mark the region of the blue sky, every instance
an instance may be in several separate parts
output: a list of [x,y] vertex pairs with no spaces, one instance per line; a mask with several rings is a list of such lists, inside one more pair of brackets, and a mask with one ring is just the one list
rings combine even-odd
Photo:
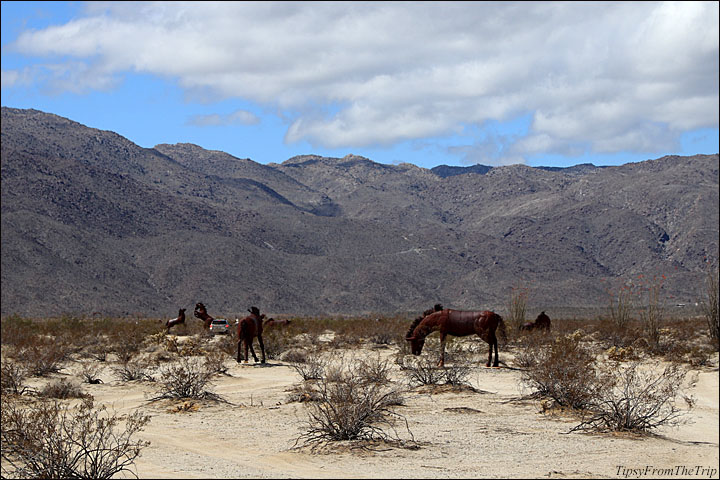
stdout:
[[2,106],[33,108],[66,117],[90,127],[115,131],[141,146],[187,142],[267,164],[306,154],[340,157],[353,153],[386,164],[409,162],[429,169],[437,165],[512,164],[567,166],[589,162],[598,165],[615,165],[673,154],[685,155],[718,153],[719,89],[718,2],[498,2],[177,2],[2,2]]

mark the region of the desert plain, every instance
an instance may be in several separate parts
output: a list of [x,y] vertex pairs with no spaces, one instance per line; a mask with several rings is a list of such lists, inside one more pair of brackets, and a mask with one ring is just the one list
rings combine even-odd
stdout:
[[[152,418],[137,437],[150,442],[135,463],[134,473],[143,478],[718,478],[719,413],[718,356],[716,351],[703,366],[684,365],[687,370],[683,392],[694,400],[692,408],[678,400],[678,406],[683,412],[681,425],[661,427],[649,434],[570,432],[580,421],[570,412],[548,406],[541,399],[533,398],[521,381],[522,370],[516,367],[517,347],[500,347],[501,368],[487,368],[484,364],[486,345],[477,339],[461,339],[475,344],[479,352],[466,377],[467,388],[447,388],[409,387],[396,359],[398,346],[366,343],[352,349],[351,358],[375,358],[390,365],[390,377],[404,388],[403,401],[393,409],[404,419],[396,424],[392,442],[331,442],[314,449],[298,440],[308,427],[310,402],[299,401],[295,394],[302,379],[292,362],[273,357],[265,363],[238,363],[227,354],[224,373],[215,375],[207,388],[221,399],[152,399],[156,384],[146,381],[122,381],[112,374],[112,354],[96,373],[105,383],[82,385],[83,391],[93,396],[95,402],[123,415],[139,410]],[[54,378],[80,378],[80,362],[71,362],[48,378],[30,378],[29,384],[37,388]],[[332,358],[348,358],[349,349],[332,345],[333,332],[329,331],[313,340]],[[178,346],[199,336],[169,334]],[[643,362],[660,371],[668,361],[647,359]],[[437,356],[437,344],[428,345],[422,356]],[[205,336],[200,342],[213,343],[220,339]]]

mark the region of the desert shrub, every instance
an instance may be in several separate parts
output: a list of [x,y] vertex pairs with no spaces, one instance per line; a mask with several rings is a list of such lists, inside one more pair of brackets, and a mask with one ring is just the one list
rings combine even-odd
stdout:
[[79,385],[71,381],[64,379],[59,379],[47,384],[38,392],[38,396],[42,397],[59,399],[82,398],[91,397],[90,395],[83,392]]
[[92,358],[100,362],[106,362],[107,360],[108,349],[106,345],[95,343],[90,345],[87,349],[87,354]]
[[1,391],[3,395],[9,394],[20,395],[26,392],[29,389],[24,384],[27,377],[27,371],[25,367],[7,358],[3,358],[1,364],[0,382],[1,386]]
[[102,371],[103,367],[94,362],[84,361],[81,364],[81,368],[80,372],[81,376],[86,383],[95,384],[100,382],[98,376],[101,371]]
[[[571,431],[625,431],[646,432],[665,425],[675,426],[680,423],[680,417],[687,412],[680,409],[676,403],[686,372],[675,364],[666,367],[657,375],[650,369],[643,371],[636,362],[614,375],[612,386],[603,389],[588,403],[586,412],[591,412]],[[692,407],[693,400],[686,398],[687,404]]]
[[235,337],[231,335],[222,335],[217,340],[215,344],[215,349],[223,352],[233,358],[236,354],[237,348],[237,341]]
[[308,358],[308,350],[301,348],[293,348],[284,352],[280,357],[281,360],[286,362],[293,363],[306,363]]
[[641,304],[639,314],[644,333],[650,344],[653,351],[660,352],[660,339],[665,312],[666,300],[662,292],[665,276],[660,277],[655,277],[651,280],[641,280],[640,285],[638,286],[641,299]]
[[120,363],[128,363],[140,350],[142,342],[139,338],[133,336],[131,337],[121,337],[116,339],[114,343],[110,348],[110,351],[116,354]]
[[718,259],[717,254],[714,263],[708,262],[706,270],[704,290],[700,303],[703,315],[706,321],[708,330],[708,334],[716,350],[720,349],[719,297],[720,293]]
[[36,337],[34,323],[31,319],[24,318],[15,314],[4,318],[0,324],[0,335],[3,345],[11,345],[18,348],[21,348],[33,342]]
[[391,383],[390,375],[391,367],[388,360],[382,360],[379,355],[356,359],[357,369],[365,378],[368,383],[375,383],[383,385]]
[[272,326],[263,330],[263,340],[266,356],[269,359],[278,359],[282,354],[293,346],[293,342],[286,329],[285,326]]
[[224,351],[217,349],[206,351],[204,356],[207,367],[212,373],[217,374],[228,374],[228,368],[226,364],[226,360],[228,359],[228,355]]
[[188,337],[186,341],[179,345],[177,351],[178,355],[183,357],[200,356],[204,355],[206,351],[201,342],[197,337]]
[[401,369],[407,378],[408,382],[410,386],[431,385],[436,385],[441,383],[444,375],[441,368],[436,366],[435,362],[431,361],[426,357],[414,357],[406,356],[401,359],[402,364]]
[[106,479],[125,472],[135,475],[133,468],[135,460],[149,443],[132,438],[151,420],[137,411],[126,418],[108,414],[105,407],[95,408],[91,399],[85,399],[75,408],[64,406],[56,401],[41,400],[31,408],[22,409],[16,402],[3,402],[1,411],[2,434],[2,477],[7,478],[73,478]]
[[390,386],[372,382],[362,373],[361,369],[350,365],[335,374],[333,380],[323,378],[308,384],[318,400],[308,403],[308,419],[306,432],[300,435],[296,441],[296,446],[300,441],[303,446],[311,445],[313,449],[334,441],[350,440],[363,441],[400,441],[396,428],[397,422],[404,421],[408,433],[412,436],[405,418],[394,410],[394,406],[402,404],[402,395],[399,390]]
[[42,377],[52,373],[58,373],[61,369],[61,363],[67,359],[69,353],[62,344],[49,340],[36,339],[38,340],[32,344],[20,349],[16,355],[17,361],[26,366],[30,375]]
[[318,351],[308,351],[305,355],[302,362],[293,362],[292,366],[304,381],[310,380],[315,380],[320,379],[325,375],[325,371],[327,364],[327,362]]
[[206,361],[195,358],[181,357],[176,363],[161,367],[159,374],[159,384],[160,390],[158,395],[151,399],[156,400],[165,398],[178,399],[219,399],[221,397],[205,389],[211,384],[212,377],[215,373],[208,365]]
[[119,366],[113,367],[113,371],[121,381],[134,381],[139,380],[154,381],[154,378],[149,373],[149,367],[148,363],[142,360],[130,360],[119,364]]
[[524,369],[521,376],[521,384],[533,390],[535,395],[552,399],[557,405],[580,409],[584,408],[594,400],[606,385],[606,379],[596,371],[596,364],[595,357],[591,351],[580,342],[582,335],[581,331],[574,334],[558,337],[550,346],[530,344],[518,354],[518,362]]
[[632,346],[625,347],[621,347],[611,346],[606,352],[608,359],[619,362],[638,359],[637,353]]
[[526,322],[527,307],[527,303],[529,295],[529,287],[512,287],[507,307],[508,311],[507,322],[511,332],[517,332],[520,326]]
[[426,357],[405,357],[403,361],[403,366],[402,370],[406,377],[409,386],[413,387],[429,385],[452,385],[454,386],[467,385],[467,378],[471,370],[468,364],[460,362],[446,363],[444,367],[440,367],[436,366],[435,362],[431,361]]

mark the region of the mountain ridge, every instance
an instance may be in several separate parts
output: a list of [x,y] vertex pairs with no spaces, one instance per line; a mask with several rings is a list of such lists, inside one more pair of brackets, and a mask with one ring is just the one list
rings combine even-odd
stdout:
[[266,165],[187,143],[141,148],[114,132],[94,129],[50,113],[2,107],[2,314],[49,315],[88,313],[166,315],[202,300],[213,313],[244,312],[252,303],[270,312],[305,315],[416,312],[438,302],[456,308],[506,309],[510,290],[521,285],[530,285],[532,307],[603,307],[608,283],[665,274],[667,294],[684,303],[696,301],[706,257],[716,255],[718,238],[718,155],[671,156],[613,167],[582,165],[570,167],[484,166],[425,169],[411,164],[386,165],[352,154],[337,159],[308,154]]

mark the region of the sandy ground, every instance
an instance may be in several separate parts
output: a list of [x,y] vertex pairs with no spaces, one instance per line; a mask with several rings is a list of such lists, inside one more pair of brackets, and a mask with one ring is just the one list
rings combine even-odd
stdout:
[[[151,382],[121,382],[107,370],[100,375],[107,382],[99,385],[83,384],[83,389],[94,396],[96,401],[123,413],[138,409],[152,416],[151,422],[138,437],[152,442],[135,464],[139,478],[636,478],[718,478],[718,374],[716,354],[713,367],[690,371],[688,393],[696,398],[696,406],[684,417],[688,422],[680,427],[661,429],[656,435],[642,437],[624,434],[567,433],[578,422],[572,418],[542,413],[539,401],[521,399],[520,372],[506,368],[475,367],[469,378],[472,385],[483,392],[440,393],[430,394],[413,390],[405,396],[405,404],[396,410],[405,417],[418,448],[386,447],[379,451],[350,449],[345,445],[320,453],[292,447],[308,425],[307,404],[289,401],[289,392],[301,379],[291,365],[274,359],[264,366],[227,361],[229,375],[217,376],[210,389],[231,403],[198,402],[196,411],[170,412],[180,401],[147,401],[157,391]],[[391,358],[395,348],[363,351]],[[412,439],[406,429],[400,426],[398,433],[403,440]],[[512,365],[512,353],[501,352],[501,359]],[[404,378],[396,365],[392,363],[397,380]]]

